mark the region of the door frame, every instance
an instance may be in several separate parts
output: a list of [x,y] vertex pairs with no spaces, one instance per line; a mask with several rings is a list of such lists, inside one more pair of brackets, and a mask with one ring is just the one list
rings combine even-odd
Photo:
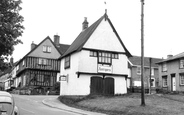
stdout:
[[[174,73],[174,74],[171,74],[171,91],[176,91],[176,76],[175,76],[176,74]],[[173,83],[173,81],[175,82],[175,84]],[[173,79],[174,79],[174,80]]]

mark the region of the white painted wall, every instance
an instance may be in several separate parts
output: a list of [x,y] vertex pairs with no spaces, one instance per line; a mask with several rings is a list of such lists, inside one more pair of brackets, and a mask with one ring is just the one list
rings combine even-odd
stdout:
[[111,51],[124,52],[125,52],[125,51],[115,34],[112,29],[108,21],[104,21],[106,20],[104,18],[103,20],[99,25],[97,28],[90,37],[86,43],[85,42],[84,48],[100,49]]
[[113,93],[118,94],[123,94],[127,93],[127,89],[125,77],[121,76],[123,77],[118,76],[117,77],[113,77],[115,80],[115,84],[114,82],[115,86],[115,92]]
[[86,72],[97,73],[97,57],[90,57],[90,51],[84,50],[83,49],[80,53],[79,57],[79,61],[78,66],[79,64],[78,68],[79,67],[78,71],[82,72]]

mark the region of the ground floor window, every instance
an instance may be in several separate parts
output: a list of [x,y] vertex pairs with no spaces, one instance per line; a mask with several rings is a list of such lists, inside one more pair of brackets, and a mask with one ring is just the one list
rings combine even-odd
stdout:
[[162,76],[162,81],[163,87],[167,87],[168,83],[167,85],[167,76]]
[[180,85],[184,85],[184,73],[180,73]]

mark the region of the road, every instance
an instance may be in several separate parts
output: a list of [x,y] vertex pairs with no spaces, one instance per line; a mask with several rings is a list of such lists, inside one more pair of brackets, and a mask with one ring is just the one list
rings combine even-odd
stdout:
[[76,113],[69,112],[54,108],[49,107],[43,104],[42,101],[43,100],[48,98],[52,98],[57,96],[47,96],[41,95],[43,96],[37,95],[39,96],[31,95],[32,96],[28,95],[13,95],[13,96],[15,100],[15,102],[18,107],[20,111],[20,115],[76,115]]

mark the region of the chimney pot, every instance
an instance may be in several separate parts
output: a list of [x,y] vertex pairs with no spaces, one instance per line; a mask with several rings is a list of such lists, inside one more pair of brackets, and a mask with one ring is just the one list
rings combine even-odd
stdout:
[[167,58],[170,58],[174,56],[170,54],[171,55],[167,55]]
[[84,22],[82,24],[82,30],[86,30],[84,29],[88,28],[88,24],[87,17],[84,17]]

